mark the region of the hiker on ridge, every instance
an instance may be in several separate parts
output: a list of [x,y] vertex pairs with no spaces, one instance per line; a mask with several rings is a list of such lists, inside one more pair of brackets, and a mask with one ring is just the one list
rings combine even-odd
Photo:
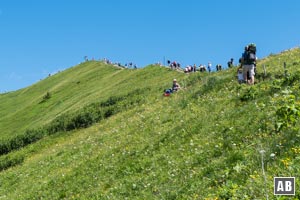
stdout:
[[228,68],[231,68],[235,65],[233,63],[234,59],[232,57],[229,62],[228,60],[227,66],[228,64]]
[[207,66],[209,73],[210,73],[212,69],[212,65],[211,62],[208,62],[208,68]]
[[252,85],[254,84],[254,77],[255,73],[254,69],[256,64],[256,45],[252,43],[245,47],[245,50],[242,56],[242,65],[243,71],[244,81],[249,84]]

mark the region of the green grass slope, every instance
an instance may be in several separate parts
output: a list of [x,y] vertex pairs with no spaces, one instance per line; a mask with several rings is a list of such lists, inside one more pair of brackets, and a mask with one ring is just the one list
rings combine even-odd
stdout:
[[[0,129],[2,137],[11,137],[23,131],[29,127],[34,127],[43,125],[54,119],[57,116],[69,110],[76,110],[91,102],[100,101],[116,94],[121,95],[138,88],[142,88],[160,84],[164,81],[164,83],[170,82],[169,76],[173,76],[171,72],[168,76],[155,76],[161,72],[158,68],[152,72],[150,67],[144,70],[123,70],[115,67],[109,66],[99,62],[87,62],[75,67],[71,68],[46,79],[30,87],[14,92],[0,95],[0,121],[1,125]],[[41,103],[47,92],[51,92],[52,98],[47,102]]]
[[[299,102],[300,74],[300,49],[293,49],[261,60],[258,64],[257,84],[253,86],[239,85],[236,80],[236,68],[216,73],[208,74],[199,73],[187,75],[155,66],[137,70],[123,70],[95,62],[87,62],[48,78],[28,88],[0,96],[1,115],[0,124],[2,142],[15,148],[0,156],[0,199],[267,199],[286,199],[273,196],[273,176],[298,176],[300,168],[300,139],[299,128],[300,106]],[[174,76],[186,88],[167,98],[162,96],[162,90],[169,87]],[[21,137],[28,130],[33,130],[24,141],[13,139]],[[43,102],[43,97],[49,90],[51,97]],[[31,142],[25,143],[35,134],[41,135]],[[296,191],[295,199],[300,198],[300,192]],[[297,187],[300,181],[296,178]],[[286,69],[282,68],[286,61]]]

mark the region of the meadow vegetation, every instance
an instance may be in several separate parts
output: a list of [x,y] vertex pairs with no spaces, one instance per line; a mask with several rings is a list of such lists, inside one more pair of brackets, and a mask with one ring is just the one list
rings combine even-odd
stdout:
[[[0,95],[0,129],[1,133],[0,150],[0,199],[195,199],[290,199],[273,195],[273,176],[296,176],[296,184],[299,189],[300,155],[300,134],[299,129],[300,107],[299,95],[300,91],[300,49],[296,48],[276,55],[272,55],[259,61],[256,85],[252,86],[237,84],[235,68],[209,74],[197,73],[188,75],[157,66],[151,66],[136,70],[121,69],[99,62],[86,62],[55,75],[24,89]],[[162,96],[163,90],[170,87],[175,77],[184,89],[167,97]],[[300,191],[296,189],[295,199],[300,198]]]

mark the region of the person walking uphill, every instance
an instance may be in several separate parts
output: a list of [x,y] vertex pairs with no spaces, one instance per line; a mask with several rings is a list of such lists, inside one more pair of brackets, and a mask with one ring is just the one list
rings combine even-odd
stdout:
[[254,70],[256,62],[256,45],[252,43],[245,47],[245,50],[242,56],[241,62],[242,60],[242,65],[243,71],[244,81],[249,84],[252,85],[254,84],[254,78],[255,72]]

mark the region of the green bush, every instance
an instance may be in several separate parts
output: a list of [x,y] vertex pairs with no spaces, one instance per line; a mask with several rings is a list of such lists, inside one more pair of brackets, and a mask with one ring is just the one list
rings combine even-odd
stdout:
[[45,102],[49,99],[51,98],[51,93],[49,92],[47,92],[43,97],[42,101],[39,103],[44,103]]
[[276,111],[277,121],[275,127],[276,125],[276,130],[279,131],[283,130],[285,128],[290,128],[295,126],[297,122],[300,117],[300,105],[295,100],[295,96],[293,95],[284,95],[283,99],[284,100],[280,101],[280,105],[277,109]]
[[16,156],[11,157],[13,156],[4,156],[0,157],[0,171],[2,171],[14,166],[21,164],[24,160],[24,156],[22,155],[14,155]]
[[254,87],[246,87],[248,88],[244,88],[241,93],[240,99],[241,101],[245,101],[254,100],[258,94],[257,89]]
[[49,124],[37,129],[30,129],[26,130],[24,134],[18,135],[10,139],[6,140],[0,142],[0,155],[6,154],[14,150],[19,149],[30,144],[35,142],[47,135],[51,135],[60,132],[70,131],[82,128],[86,128],[102,120],[110,117],[124,110],[130,109],[133,106],[140,103],[144,100],[143,94],[149,90],[149,88],[135,90],[123,96],[113,96],[109,98],[105,101],[98,103],[93,103],[86,106],[82,109],[73,113],[69,112],[61,115],[56,118],[51,122]]

